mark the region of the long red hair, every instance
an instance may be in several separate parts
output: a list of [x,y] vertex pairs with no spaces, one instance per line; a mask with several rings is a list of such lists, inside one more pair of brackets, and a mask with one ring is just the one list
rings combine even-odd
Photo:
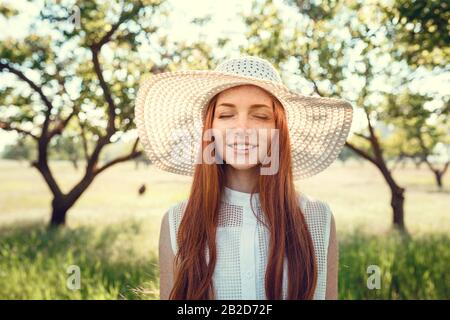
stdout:
[[[274,110],[275,126],[279,131],[279,171],[273,175],[260,175],[258,181],[261,208],[265,215],[266,224],[270,232],[268,259],[265,276],[265,292],[268,300],[282,299],[283,262],[286,254],[288,265],[288,292],[287,299],[312,299],[317,280],[317,267],[312,240],[303,214],[299,205],[299,197],[294,187],[291,165],[291,153],[289,135],[284,109],[276,98],[271,94]],[[177,234],[178,251],[175,258],[175,270],[174,285],[170,293],[169,299],[185,300],[192,299],[198,300],[215,298],[212,279],[216,263],[216,233],[221,196],[225,182],[224,164],[208,164],[203,162],[196,165],[189,197]],[[204,122],[204,131],[211,128],[217,99],[217,95],[210,100]],[[204,254],[207,247],[209,251],[209,264]],[[209,141],[202,141],[202,150],[208,145]]]

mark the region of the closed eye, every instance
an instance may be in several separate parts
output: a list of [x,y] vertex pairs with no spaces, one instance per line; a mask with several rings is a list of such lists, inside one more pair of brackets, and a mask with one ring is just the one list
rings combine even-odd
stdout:
[[225,118],[229,118],[233,116],[231,115],[219,115],[218,118],[220,119]]

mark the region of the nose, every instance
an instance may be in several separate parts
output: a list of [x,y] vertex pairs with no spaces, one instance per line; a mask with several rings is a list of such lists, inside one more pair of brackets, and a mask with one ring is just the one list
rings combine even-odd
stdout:
[[249,128],[250,128],[250,122],[247,115],[243,113],[241,114],[239,114],[235,127],[237,129],[245,130]]
[[240,141],[245,141],[241,139],[244,139],[246,141],[249,139],[254,139],[252,138],[256,133],[256,128],[254,128],[252,123],[246,114],[240,114],[236,120],[236,121],[230,130],[228,130],[228,135],[233,138],[232,139]]

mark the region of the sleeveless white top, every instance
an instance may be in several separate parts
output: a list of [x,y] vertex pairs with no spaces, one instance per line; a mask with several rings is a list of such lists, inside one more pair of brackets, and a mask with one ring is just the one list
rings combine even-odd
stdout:
[[[216,239],[217,253],[216,267],[213,276],[213,283],[216,299],[223,300],[233,299],[238,300],[266,300],[264,281],[268,255],[269,241],[270,237],[268,228],[259,222],[255,214],[264,222],[264,218],[259,202],[259,196],[256,192],[252,198],[255,215],[251,208],[250,193],[241,192],[225,187],[219,212],[219,219]],[[318,269],[318,277],[313,299],[325,299],[327,268],[327,256],[330,230],[331,212],[329,205],[325,202],[308,197],[302,194],[299,201],[307,223],[313,242]],[[183,200],[171,206],[168,211],[171,244],[173,252],[177,254],[178,246],[176,240],[176,236],[187,200]],[[283,299],[287,299],[287,258],[285,258],[283,277]],[[206,260],[209,261],[208,248],[206,248]]]

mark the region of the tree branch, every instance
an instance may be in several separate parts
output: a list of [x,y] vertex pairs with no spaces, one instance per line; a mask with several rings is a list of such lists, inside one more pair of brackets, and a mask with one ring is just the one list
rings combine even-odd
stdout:
[[443,176],[446,172],[450,164],[450,160],[446,162],[442,171],[441,172],[441,173]]
[[55,128],[50,131],[48,137],[49,141],[53,136],[63,133],[62,132],[72,118],[78,113],[79,109],[76,107],[74,107],[72,111],[66,119],[62,120],[57,120],[57,124]]
[[115,24],[111,25],[111,26],[110,30],[106,33],[104,35],[99,41],[91,45],[91,48],[94,48],[95,50],[100,51],[103,45],[104,45],[109,42],[114,34],[119,28],[120,26],[139,12],[139,11],[143,6],[142,2],[140,1],[135,5],[134,6],[131,11],[127,12],[124,11],[124,5],[122,5],[122,9],[118,20]]
[[385,166],[385,161],[383,157],[383,153],[380,144],[379,146],[378,138],[372,125],[370,119],[369,114],[366,108],[363,108],[365,112],[368,124],[368,127],[370,135],[369,140],[371,143],[375,161],[379,164],[377,165],[381,165]]
[[76,116],[78,120],[79,125],[81,130],[81,134],[83,150],[84,155],[86,163],[90,162],[89,161],[88,150],[87,141],[85,133],[85,126],[81,121],[78,114]]
[[428,156],[430,152],[429,148],[427,148],[424,142],[422,135],[420,131],[418,131],[418,135],[417,136],[419,143],[420,146],[422,150],[423,155],[423,159],[424,161],[432,172],[436,172],[438,171],[428,159]]
[[107,163],[101,167],[96,170],[95,169],[94,175],[96,175],[108,168],[118,163],[133,159],[141,155],[143,151],[136,151],[139,139],[140,138],[137,138],[132,148],[131,152],[127,155],[120,157],[117,158]]
[[116,131],[115,126],[115,118],[116,114],[115,109],[116,107],[111,94],[109,87],[104,79],[102,72],[102,69],[100,64],[98,54],[99,56],[99,51],[95,47],[91,47],[92,57],[94,66],[94,70],[98,78],[100,83],[100,87],[102,88],[104,95],[106,101],[108,105],[108,112],[107,135],[108,140],[114,133]]
[[47,108],[45,114],[45,119],[43,124],[41,137],[45,137],[47,134],[50,121],[50,117],[53,106],[48,98],[43,92],[41,87],[36,84],[30,79],[21,71],[15,68],[7,63],[0,62],[0,71],[7,70],[11,73],[15,74],[19,78],[24,81],[36,92],[37,92],[43,102]]
[[[53,175],[47,162],[42,160],[42,158],[39,154],[39,157],[37,161],[32,162],[32,166],[36,168],[41,174],[46,182],[51,191],[55,198],[56,197],[61,197],[64,195],[63,194]],[[44,158],[47,158],[46,154]]]
[[112,95],[108,85],[104,79],[101,65],[99,61],[99,55],[102,47],[111,40],[114,33],[118,30],[121,25],[138,13],[138,12],[142,7],[142,3],[139,2],[139,4],[135,5],[131,11],[125,12],[123,8],[122,9],[120,16],[117,22],[111,26],[110,30],[97,42],[92,44],[90,47],[92,54],[92,58],[95,72],[98,78],[105,97],[105,99],[108,105],[108,113],[107,136],[107,140],[114,134],[116,130],[115,125],[115,118],[116,114],[115,110],[116,106],[112,97]]
[[101,65],[99,61],[99,56],[102,46],[109,42],[114,34],[122,24],[135,15],[142,7],[142,3],[139,2],[130,12],[125,13],[123,10],[118,20],[105,35],[101,38],[99,42],[93,44],[89,47],[92,53],[92,59],[94,67],[94,70],[99,80],[100,85],[103,91],[105,99],[108,105],[108,114],[107,133],[105,137],[100,137],[88,162],[86,169],[86,174],[88,175],[96,171],[96,167],[100,153],[103,147],[110,142],[111,136],[116,132],[115,121],[116,114],[115,109],[116,107],[110,91],[109,87],[103,77]]
[[6,122],[0,121],[0,129],[6,130],[9,131],[14,131],[28,135],[37,140],[38,140],[38,137],[33,134],[29,131],[16,127],[10,126],[12,125]]
[[54,196],[62,198],[63,194],[56,181],[48,165],[47,147],[50,140],[48,134],[48,130],[50,122],[50,117],[53,106],[49,99],[43,92],[41,87],[40,87],[30,79],[21,71],[7,63],[0,62],[0,71],[6,70],[15,75],[20,79],[27,83],[40,97],[46,107],[44,123],[43,123],[41,135],[36,138],[38,142],[38,160],[32,163],[42,175]]
[[378,166],[378,165],[375,159],[366,152],[364,150],[360,149],[353,145],[349,142],[346,142],[345,145],[346,146],[357,154],[369,161],[373,163]]
[[363,134],[354,132],[353,134],[356,136],[357,136],[366,140],[370,142],[371,142],[371,138],[366,136]]

